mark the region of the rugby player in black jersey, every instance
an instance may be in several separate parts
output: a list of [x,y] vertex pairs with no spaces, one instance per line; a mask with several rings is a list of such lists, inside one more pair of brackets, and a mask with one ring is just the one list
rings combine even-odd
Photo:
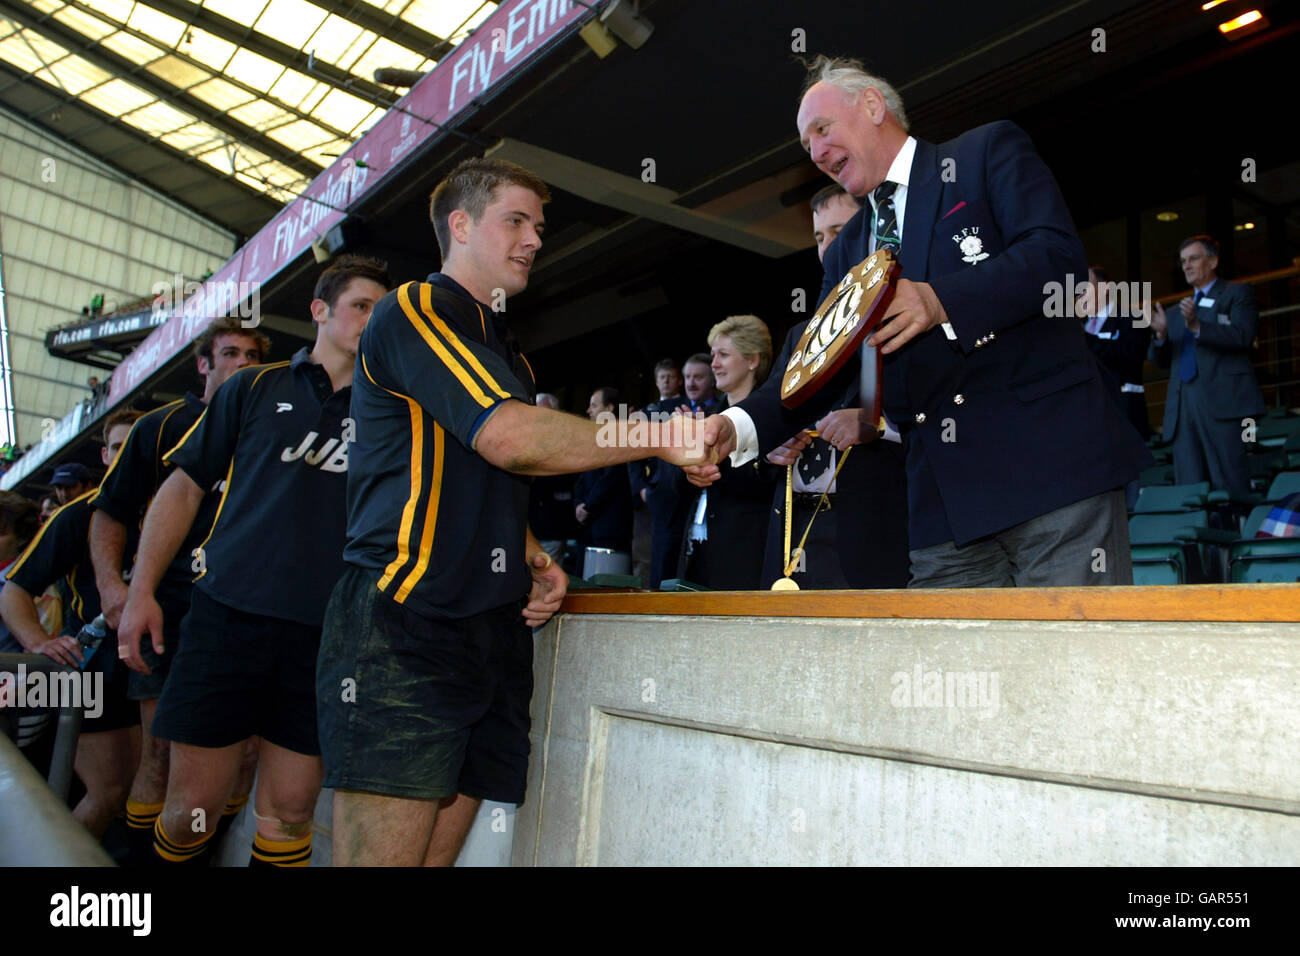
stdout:
[[[132,557],[127,538],[136,536],[149,504],[172,469],[161,460],[199,418],[220,385],[241,368],[263,362],[270,352],[270,339],[257,329],[245,327],[240,319],[227,317],[213,320],[195,342],[194,355],[198,374],[205,382],[201,397],[191,393],[144,414],[134,425],[123,449],[89,503],[94,510],[90,532],[90,546],[104,615],[110,628],[117,628],[129,592],[122,576]],[[204,499],[189,539],[166,570],[156,596],[163,610],[165,653],[156,656],[149,645],[141,649],[148,673],[129,672],[128,697],[138,702],[141,722],[141,758],[126,805],[131,848],[129,863],[147,863],[152,851],[154,824],[163,806],[168,770],[169,743],[152,735],[149,731],[179,637],[179,624],[189,606],[194,576],[191,552],[201,542],[213,520],[220,494],[210,492]],[[240,777],[222,815],[223,821],[230,822],[248,799],[256,763],[256,747],[248,747]]]
[[314,695],[315,664],[324,604],[342,567],[348,451],[354,439],[349,404],[357,344],[375,303],[386,293],[390,281],[382,263],[345,255],[320,274],[311,307],[317,340],[288,361],[241,369],[217,390],[203,415],[164,459],[175,466],[148,509],[119,634],[120,651],[131,668],[144,673],[139,646],[147,635],[157,653],[164,652],[164,622],[154,591],[189,532],[207,490],[225,480],[214,524],[191,558],[198,575],[176,653],[155,716],[152,733],[172,742],[165,805],[155,826],[155,855],[168,864],[201,861],[237,775],[248,738],[260,737],[258,785],[254,805],[257,825],[250,865],[306,866],[311,855],[311,821],[322,775]]
[[455,860],[482,799],[522,803],[527,769],[533,641],[529,627],[544,624],[560,606],[568,580],[527,529],[529,475],[573,473],[657,455],[677,465],[692,461],[695,420],[678,417],[663,425],[643,423],[620,435],[583,418],[532,405],[536,382],[506,323],[505,300],[524,289],[542,238],[547,187],[535,175],[507,161],[472,159],[460,164],[431,194],[431,216],[443,259],[440,273],[399,286],[379,303],[359,345],[352,409],[357,435],[349,464],[346,566],[327,608],[318,667],[317,694],[327,785],[334,787],[333,858],[335,865],[449,865]]
[[[101,612],[88,546],[91,512],[88,499],[95,493],[92,484],[57,510],[6,572],[6,584],[0,591],[0,615],[12,636],[25,652],[42,654],[69,667],[83,666],[84,652],[74,635]],[[140,743],[137,708],[128,700],[126,671],[114,657],[112,646],[98,648],[85,670],[98,675],[103,696],[85,713],[73,765],[87,792],[74,809],[74,816],[98,838],[123,808],[138,762]],[[36,601],[47,587],[61,580],[66,582],[68,597],[60,635],[48,636],[41,625]],[[101,461],[111,467],[139,414],[129,409],[115,411],[104,419]]]

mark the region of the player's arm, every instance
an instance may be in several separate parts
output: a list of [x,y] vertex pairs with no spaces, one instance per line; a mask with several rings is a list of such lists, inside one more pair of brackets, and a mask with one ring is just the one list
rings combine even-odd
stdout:
[[130,587],[118,630],[119,655],[128,667],[141,673],[151,673],[140,655],[140,641],[145,633],[151,634],[153,648],[158,655],[164,652],[162,611],[156,600],[155,592],[168,565],[175,556],[194,522],[204,495],[203,489],[178,466],[162,484],[147,513],[138,548]]
[[123,580],[122,560],[126,547],[127,535],[125,525],[101,509],[96,509],[92,515],[89,542],[97,589],[100,595],[102,611],[110,628],[117,629],[128,594],[127,586]]
[[184,470],[177,468],[162,484],[146,516],[132,576],[130,591],[132,598],[141,593],[152,595],[160,583],[167,567],[175,557],[191,528],[201,505],[205,492]]
[[61,663],[76,666],[82,657],[74,639],[57,635],[51,639],[41,626],[35,598],[51,584],[72,572],[84,551],[86,527],[81,521],[85,514],[70,505],[58,509],[8,569],[4,586],[0,591],[0,615],[16,638],[29,652],[42,653]]
[[507,400],[498,404],[477,431],[471,447],[493,465],[514,473],[533,475],[555,475],[591,470],[656,456],[675,464],[685,464],[703,460],[695,438],[697,420],[679,416],[663,423],[643,421],[627,424],[624,431],[623,423],[601,425],[573,415],[527,404],[523,401]]
[[52,637],[45,632],[41,625],[37,605],[32,595],[16,582],[8,581],[0,591],[0,616],[8,629],[23,647],[25,652],[44,654],[57,662],[72,666],[78,666],[82,659],[80,648],[75,638],[57,635]]

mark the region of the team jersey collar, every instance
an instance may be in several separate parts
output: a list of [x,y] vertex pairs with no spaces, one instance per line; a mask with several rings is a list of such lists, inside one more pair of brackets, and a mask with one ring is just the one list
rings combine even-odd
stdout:
[[490,319],[498,339],[502,341],[506,341],[508,328],[504,314],[493,310],[490,306],[480,302],[460,284],[451,277],[439,272],[429,275],[427,281],[432,284],[444,290],[463,297],[474,302]]

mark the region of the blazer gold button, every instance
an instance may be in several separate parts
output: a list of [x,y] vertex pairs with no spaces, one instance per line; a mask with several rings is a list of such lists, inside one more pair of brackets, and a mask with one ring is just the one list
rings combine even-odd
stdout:
[[926,415],[923,413],[917,413],[915,416],[915,421],[917,424],[921,424],[925,423],[926,419]]
[[959,393],[960,394],[955,395],[953,399],[954,404],[960,405],[964,403],[965,400],[964,395]]

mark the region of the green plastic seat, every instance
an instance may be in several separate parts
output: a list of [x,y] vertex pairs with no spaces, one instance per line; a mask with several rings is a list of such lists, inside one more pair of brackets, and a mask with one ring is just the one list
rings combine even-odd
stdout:
[[1135,513],[1174,512],[1182,512],[1203,508],[1210,491],[1209,482],[1201,482],[1178,485],[1145,486],[1140,489],[1135,509]]
[[1165,485],[1172,485],[1174,471],[1172,465],[1158,464],[1142,471],[1139,476],[1139,483],[1141,487]]
[[1272,558],[1264,557],[1247,558],[1233,563],[1230,572],[1230,583],[1295,583],[1300,581],[1300,552],[1293,556]]
[[1285,471],[1275,476],[1266,494],[1266,499],[1271,502],[1276,502],[1292,494],[1300,492],[1300,471]]

